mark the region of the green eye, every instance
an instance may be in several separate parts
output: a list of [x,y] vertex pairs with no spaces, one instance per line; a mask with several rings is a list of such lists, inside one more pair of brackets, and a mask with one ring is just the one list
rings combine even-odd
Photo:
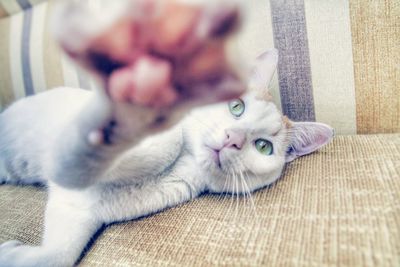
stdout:
[[240,99],[237,99],[230,102],[229,103],[229,109],[232,115],[236,116],[234,117],[239,117],[243,114],[245,110],[245,106],[244,102]]
[[265,155],[269,155],[273,154],[273,146],[271,142],[267,140],[261,139],[259,139],[255,141],[255,146],[258,152]]

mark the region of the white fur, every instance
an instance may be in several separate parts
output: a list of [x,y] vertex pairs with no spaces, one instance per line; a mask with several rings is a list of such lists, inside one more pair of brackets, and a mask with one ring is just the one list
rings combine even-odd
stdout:
[[[216,165],[208,161],[207,151],[203,144],[207,142],[222,142],[224,138],[224,130],[229,127],[241,127],[248,131],[248,143],[242,152],[226,151],[223,155],[226,159],[226,168],[240,168],[242,172],[248,172],[248,186],[253,190],[272,182],[278,178],[284,163],[284,149],[277,149],[277,154],[269,157],[259,154],[255,149],[251,141],[260,137],[270,138],[272,133],[281,130],[279,134],[272,139],[277,147],[284,145],[285,132],[279,112],[273,104],[257,100],[250,95],[244,98],[247,105],[247,110],[242,119],[236,119],[230,114],[226,104],[220,104],[194,111],[178,126],[167,132],[146,140],[134,148],[125,152],[104,175],[103,181],[81,190],[67,189],[52,182],[48,182],[49,191],[44,238],[41,247],[28,247],[15,242],[3,244],[0,248],[0,266],[72,266],[94,232],[103,224],[141,217],[192,199],[208,189],[213,192],[232,191],[223,187],[227,179],[240,179],[238,171],[234,177],[231,173],[217,169]],[[82,98],[76,97],[72,103],[64,102],[67,89],[61,88],[18,103],[1,115],[2,125],[9,125],[13,130],[2,127],[3,134],[12,135],[16,141],[12,145],[17,159],[22,158],[41,168],[28,168],[26,174],[20,173],[14,178],[23,183],[29,183],[24,177],[34,176],[46,177],[42,168],[54,164],[57,158],[47,158],[47,163],[40,166],[44,159],[39,156],[48,153],[44,150],[51,148],[52,132],[67,125],[74,108],[78,108],[85,103],[86,91],[80,91]],[[38,99],[43,99],[43,103],[52,103],[53,112],[38,120],[36,113],[30,113],[32,124],[30,129],[35,136],[20,134],[27,126],[16,119],[20,116],[27,116],[26,110],[33,110],[37,105]],[[243,165],[232,165],[234,160],[240,161]],[[244,192],[245,188],[241,187],[235,191]],[[4,173],[11,179],[12,173]],[[228,183],[242,184],[234,180]],[[78,92],[71,89],[71,95]],[[8,159],[1,157],[2,162]],[[64,97],[56,99],[56,95]],[[246,170],[245,165],[252,168]],[[32,137],[34,142],[27,140]],[[60,113],[54,111],[59,108]]]
[[[228,191],[232,190],[228,188],[223,188],[226,184],[226,178],[229,184],[239,182],[240,185],[237,191],[245,193],[246,189],[242,187],[240,177],[241,173],[246,175],[250,192],[273,182],[279,177],[285,162],[286,134],[286,129],[282,121],[282,117],[276,107],[272,102],[268,102],[256,99],[255,93],[250,93],[242,98],[246,105],[246,109],[243,115],[239,118],[234,117],[229,111],[226,104],[218,104],[207,108],[194,110],[183,124],[184,132],[188,143],[191,148],[197,162],[208,174],[204,176],[207,180],[207,187],[210,191],[217,192]],[[224,149],[220,152],[222,168],[218,167],[210,156],[210,152],[205,146],[213,146],[220,147],[226,137],[226,131],[230,129],[240,130],[246,132],[246,142],[244,146],[241,150],[229,149]],[[255,148],[254,143],[258,138],[263,138],[273,142],[275,153],[270,156],[262,155]]]
[[[307,124],[302,124],[300,135],[295,128],[288,130],[279,111],[273,103],[259,98],[260,90],[266,90],[262,86],[244,96],[245,111],[239,118],[232,115],[226,103],[218,104],[193,110],[183,121],[168,131],[153,135],[163,127],[154,130],[153,120],[154,114],[148,109],[135,107],[127,113],[121,112],[117,114],[130,114],[122,118],[117,118],[118,123],[113,132],[111,144],[92,144],[88,138],[91,132],[104,126],[113,110],[120,107],[106,105],[101,96],[94,93],[78,89],[60,88],[18,101],[0,115],[0,182],[15,183],[25,183],[40,182],[48,185],[49,194],[45,217],[45,230],[42,244],[37,247],[26,246],[17,241],[10,241],[0,245],[0,266],[73,266],[93,234],[104,224],[132,219],[151,214],[190,200],[205,192],[249,193],[277,180],[281,174],[287,156],[286,152],[291,142],[315,149],[331,137],[329,131],[318,131],[318,146],[309,146],[316,140],[311,136],[307,137]],[[220,152],[220,167],[213,159],[209,146],[222,147],[228,130],[237,130],[245,134],[245,142],[240,150],[225,146]],[[259,137],[273,142],[274,154],[267,156],[256,151],[254,143]],[[149,133],[154,136],[143,140]],[[301,135],[301,143],[295,139]],[[325,128],[319,123],[317,129]],[[267,77],[272,77],[272,73],[266,73]],[[268,65],[269,72],[274,70]]]
[[72,51],[79,52],[83,51],[88,44],[88,41],[92,40],[101,33],[110,28],[113,23],[114,23],[124,15],[131,9],[130,6],[135,1],[120,0],[116,1],[102,0],[64,0],[59,2],[59,4],[55,6],[54,14],[52,17],[51,29],[55,37],[59,41],[68,49]]

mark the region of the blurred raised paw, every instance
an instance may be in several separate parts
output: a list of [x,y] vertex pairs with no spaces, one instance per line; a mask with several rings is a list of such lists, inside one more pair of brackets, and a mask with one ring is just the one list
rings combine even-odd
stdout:
[[111,101],[133,103],[158,108],[184,105],[188,108],[198,105],[220,101],[236,97],[243,93],[245,87],[236,68],[227,56],[226,47],[228,37],[237,29],[240,22],[239,6],[230,0],[209,1],[177,0],[120,0],[116,1],[102,0],[68,0],[59,6],[54,22],[54,33],[61,46],[72,59],[98,77]]

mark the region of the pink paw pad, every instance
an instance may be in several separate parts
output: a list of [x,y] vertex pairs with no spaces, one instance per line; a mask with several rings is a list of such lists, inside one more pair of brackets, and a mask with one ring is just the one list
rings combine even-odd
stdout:
[[132,64],[118,69],[113,72],[110,77],[108,87],[109,93],[112,99],[119,102],[126,101],[148,106],[158,107],[172,104],[177,100],[178,96],[174,88],[170,87],[172,76],[172,65],[167,61],[150,56],[145,55],[140,57]]

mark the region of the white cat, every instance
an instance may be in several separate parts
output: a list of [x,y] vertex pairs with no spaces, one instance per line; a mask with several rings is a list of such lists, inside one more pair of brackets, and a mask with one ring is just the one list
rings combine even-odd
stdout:
[[[0,178],[2,182],[27,184],[38,182],[47,184],[49,191],[48,202],[45,215],[45,229],[42,244],[37,247],[27,246],[18,241],[10,241],[0,245],[0,266],[73,266],[93,234],[105,224],[138,218],[193,199],[205,192],[228,193],[238,194],[252,192],[276,181],[280,176],[285,163],[312,152],[329,142],[333,136],[333,131],[329,126],[320,123],[287,121],[269,99],[267,86],[275,70],[278,58],[277,52],[273,50],[264,54],[257,59],[255,70],[250,79],[250,92],[239,99],[194,110],[172,129],[144,140],[135,147],[125,147],[133,141],[125,140],[110,126],[107,135],[108,143],[98,144],[87,139],[87,134],[103,110],[96,105],[98,98],[95,94],[80,89],[60,88],[19,101],[0,115]],[[152,122],[145,119],[149,110],[136,107],[136,118],[131,118],[135,123],[134,142],[139,141]]]
[[[0,183],[19,184],[43,183],[47,185],[49,193],[45,217],[45,230],[41,245],[37,247],[27,246],[18,241],[10,241],[0,245],[0,266],[73,266],[92,236],[99,228],[110,223],[138,218],[190,200],[205,192],[228,193],[248,193],[265,186],[278,179],[286,162],[312,152],[331,140],[333,132],[329,126],[317,123],[296,123],[287,121],[269,99],[267,87],[276,67],[278,56],[275,50],[265,53],[257,59],[254,71],[249,80],[250,92],[239,99],[193,110],[178,124],[164,133],[159,133],[173,125],[184,110],[196,104],[217,101],[243,92],[243,85],[225,56],[225,38],[238,21],[238,9],[229,1],[206,1],[209,5],[186,8],[180,4],[198,0],[157,1],[130,0],[122,1],[128,6],[133,4],[133,9],[120,9],[116,3],[104,0],[105,9],[83,8],[98,3],[94,1],[68,1],[57,17],[58,39],[65,51],[98,77],[106,91],[91,92],[72,88],[59,88],[17,101],[0,115]],[[150,34],[137,37],[131,29],[141,24]],[[135,13],[142,19],[138,25],[137,17],[130,15],[142,8],[147,11]],[[163,27],[171,19],[176,21],[174,27]],[[162,5],[165,14],[158,9]],[[105,17],[114,14],[110,20]]]

